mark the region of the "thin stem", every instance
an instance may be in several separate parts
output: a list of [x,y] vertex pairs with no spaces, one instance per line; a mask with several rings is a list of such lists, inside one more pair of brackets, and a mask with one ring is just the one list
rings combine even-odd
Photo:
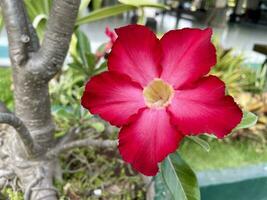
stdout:
[[47,153],[48,157],[52,156],[56,156],[63,152],[76,148],[85,147],[90,147],[107,148],[114,148],[118,145],[118,141],[116,140],[96,140],[88,138],[86,139],[84,139],[78,140],[64,144],[61,145],[53,149],[49,152]]

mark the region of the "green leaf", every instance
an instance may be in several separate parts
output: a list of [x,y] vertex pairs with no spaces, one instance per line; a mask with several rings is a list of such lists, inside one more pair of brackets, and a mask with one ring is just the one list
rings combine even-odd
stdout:
[[32,1],[33,0],[24,0],[24,2],[26,6],[26,8],[28,12],[27,12],[30,18],[33,20],[35,17],[36,16],[39,14],[41,14],[38,9],[39,8],[36,8]]
[[164,182],[163,178],[161,173],[158,173],[157,176],[154,177],[154,185],[155,193],[154,200],[172,200],[172,197],[165,183]]
[[43,39],[45,27],[46,27],[47,20],[47,16],[45,14],[41,14],[37,16],[36,16],[34,20],[33,21],[33,26],[35,27],[37,34],[41,40]]
[[37,29],[39,25],[43,20],[46,21],[47,21],[48,17],[46,14],[40,14],[36,16],[33,21],[33,27]]
[[86,58],[87,64],[89,68],[90,69],[88,69],[90,73],[92,73],[96,65],[96,58],[95,54],[91,53],[86,53]]
[[161,171],[163,179],[171,195],[173,200],[200,200],[200,192],[196,176],[192,169],[185,163],[177,152],[170,155],[165,159],[161,165]]
[[257,122],[258,118],[256,115],[250,112],[244,111],[243,113],[243,117],[240,123],[235,129],[236,130],[247,128],[254,126]]
[[88,14],[88,15],[78,19],[76,22],[76,25],[80,25],[92,22],[103,19],[109,17],[117,15],[131,10],[136,9],[136,7],[129,5],[120,4],[120,5],[111,6],[99,9]]
[[76,35],[74,34],[72,34],[72,36],[69,49],[70,55],[73,57],[77,57],[78,56],[77,53],[77,46],[78,40]]
[[101,44],[97,49],[96,52],[104,52],[105,50],[105,46],[106,48],[107,43],[105,43]]
[[207,142],[199,137],[197,136],[188,136],[187,138],[191,140],[202,147],[204,149],[208,152],[210,151],[210,147],[208,143],[209,142]]
[[96,130],[96,131],[100,133],[104,131],[105,129],[105,127],[103,123],[99,122],[93,122],[95,123],[91,123],[90,126]]
[[100,9],[102,4],[103,0],[92,0],[93,7],[93,11],[94,10]]
[[92,75],[96,75],[107,70],[107,62],[106,61],[102,63],[99,67],[95,69]]
[[4,21],[2,16],[0,16],[0,30],[1,32],[4,26]]
[[48,14],[50,12],[51,4],[52,3],[51,0],[42,0],[42,6],[46,14],[47,13]]
[[80,12],[84,11],[83,10],[87,8],[91,0],[82,0],[80,4],[79,11]]
[[149,0],[117,0],[121,3],[127,5],[129,5],[137,7],[151,7],[163,9],[169,9],[169,7],[163,4],[157,3],[153,2],[155,1]]
[[139,10],[141,14],[140,15],[138,18],[137,24],[144,25],[145,25],[146,20],[145,11],[143,7],[142,6]]
[[77,37],[77,43],[78,51],[80,51],[80,53],[85,55],[86,52],[90,53],[91,52],[91,48],[90,43],[85,33],[79,30],[78,29],[75,33]]
[[83,64],[87,71],[90,67],[88,63],[87,54],[90,53],[91,53],[91,48],[90,43],[86,35],[81,31],[77,29],[75,32],[75,34],[77,38],[77,49],[78,55],[81,59]]

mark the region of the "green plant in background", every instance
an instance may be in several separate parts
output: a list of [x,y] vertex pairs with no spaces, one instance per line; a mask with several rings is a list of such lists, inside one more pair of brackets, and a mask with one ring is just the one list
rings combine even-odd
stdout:
[[262,93],[266,89],[267,77],[267,64],[266,64],[262,66],[257,68],[255,73],[249,78],[251,78],[250,83],[252,83],[252,87],[247,89],[250,89],[248,90],[254,93]]
[[37,33],[40,38],[43,38],[44,28],[45,30],[46,23],[48,19],[49,14],[52,3],[52,0],[24,0],[25,5],[30,19],[33,23],[33,25],[36,29]]
[[4,197],[1,197],[0,195],[0,198],[11,200],[22,200],[24,199],[23,196],[22,192],[14,191],[10,188],[7,188],[3,190],[2,193]]
[[[104,71],[105,71],[107,66],[105,60],[104,62],[101,58],[91,51],[91,47],[90,42],[86,35],[81,30],[77,29],[75,32],[75,35],[73,35],[73,41],[70,49],[71,59],[72,57],[72,62],[68,64],[69,67],[74,69],[78,71],[86,77],[86,79]],[[97,48],[97,52],[101,51],[105,53],[104,51],[105,51],[104,47],[106,43],[104,43]]]
[[266,65],[262,67],[255,69],[249,68],[245,63],[245,57],[241,54],[235,54],[232,49],[224,49],[215,38],[214,44],[215,43],[217,58],[217,62],[216,66],[212,69],[211,73],[221,78],[226,84],[228,93],[232,95],[237,97],[241,93],[247,91],[253,93],[263,93],[266,83],[266,75],[267,67]]
[[248,77],[252,76],[254,72],[250,69],[247,68],[244,63],[244,57],[241,55],[233,55],[233,53],[232,49],[225,50],[219,43],[219,42],[215,40],[216,51],[217,55],[217,62],[216,66],[212,68],[211,74],[213,74],[221,78],[225,83],[226,84],[228,93],[234,96],[236,96],[247,89],[251,84],[252,83],[248,82]]
[[10,109],[14,108],[13,107],[13,101],[12,86],[11,73],[11,69],[9,68],[0,68],[0,100],[4,102],[8,107]]
[[[88,113],[89,112],[83,110],[80,105],[80,101],[82,94],[84,83],[91,77],[105,70],[106,68],[106,61],[100,58],[95,54],[91,51],[91,47],[90,42],[85,34],[81,31],[78,28],[73,36],[72,43],[70,48],[71,62],[67,64],[61,73],[51,82],[50,86],[51,96],[53,103],[53,112],[56,120],[60,126],[60,130],[58,136],[62,135],[67,128],[74,126],[78,126],[84,128],[93,128],[100,132],[102,132],[104,128],[103,122],[96,122],[93,116]],[[102,45],[98,48],[100,48],[104,45]]]
[[[2,17],[0,17],[0,29],[1,31],[4,25],[4,22]],[[0,10],[1,12],[1,8]]]

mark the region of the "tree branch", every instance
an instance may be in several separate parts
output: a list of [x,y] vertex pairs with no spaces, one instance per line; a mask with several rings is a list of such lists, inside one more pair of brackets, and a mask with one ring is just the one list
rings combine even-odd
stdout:
[[70,128],[64,135],[64,136],[59,139],[58,144],[59,145],[63,145],[69,142],[74,140],[75,136],[76,135],[80,132],[80,128],[74,127]]
[[33,156],[35,154],[34,143],[33,139],[30,134],[30,133],[27,128],[21,120],[13,114],[9,113],[0,113],[0,123],[4,123],[9,125],[15,128],[21,139],[29,156]]
[[84,139],[78,140],[64,144],[61,145],[55,148],[48,152],[48,157],[56,156],[63,152],[76,148],[83,147],[90,147],[107,148],[114,148],[118,145],[118,141],[116,140],[96,140],[88,138],[86,139]]
[[26,13],[23,2],[22,0],[1,0],[0,3],[1,6],[8,37],[12,64],[15,66],[20,66],[24,64],[27,60],[28,56],[28,51],[34,49],[33,44],[35,40],[36,42],[36,38],[29,29],[30,25],[29,24],[29,20]]
[[32,59],[31,64],[29,64],[29,69],[37,73],[42,77],[49,80],[60,70],[67,54],[72,35],[80,4],[80,0],[54,0],[50,14],[43,42],[39,51],[36,56],[33,56]]
[[143,180],[146,186],[146,200],[153,200],[155,196],[154,182],[152,177],[148,176],[146,176],[140,173],[141,177]]

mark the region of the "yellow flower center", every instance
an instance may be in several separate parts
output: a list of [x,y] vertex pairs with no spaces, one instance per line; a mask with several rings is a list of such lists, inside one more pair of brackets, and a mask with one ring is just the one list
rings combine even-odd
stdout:
[[151,108],[162,108],[168,106],[171,102],[172,99],[174,95],[174,91],[173,87],[169,84],[160,79],[154,79],[145,87],[143,91],[143,95],[145,100],[146,105]]

